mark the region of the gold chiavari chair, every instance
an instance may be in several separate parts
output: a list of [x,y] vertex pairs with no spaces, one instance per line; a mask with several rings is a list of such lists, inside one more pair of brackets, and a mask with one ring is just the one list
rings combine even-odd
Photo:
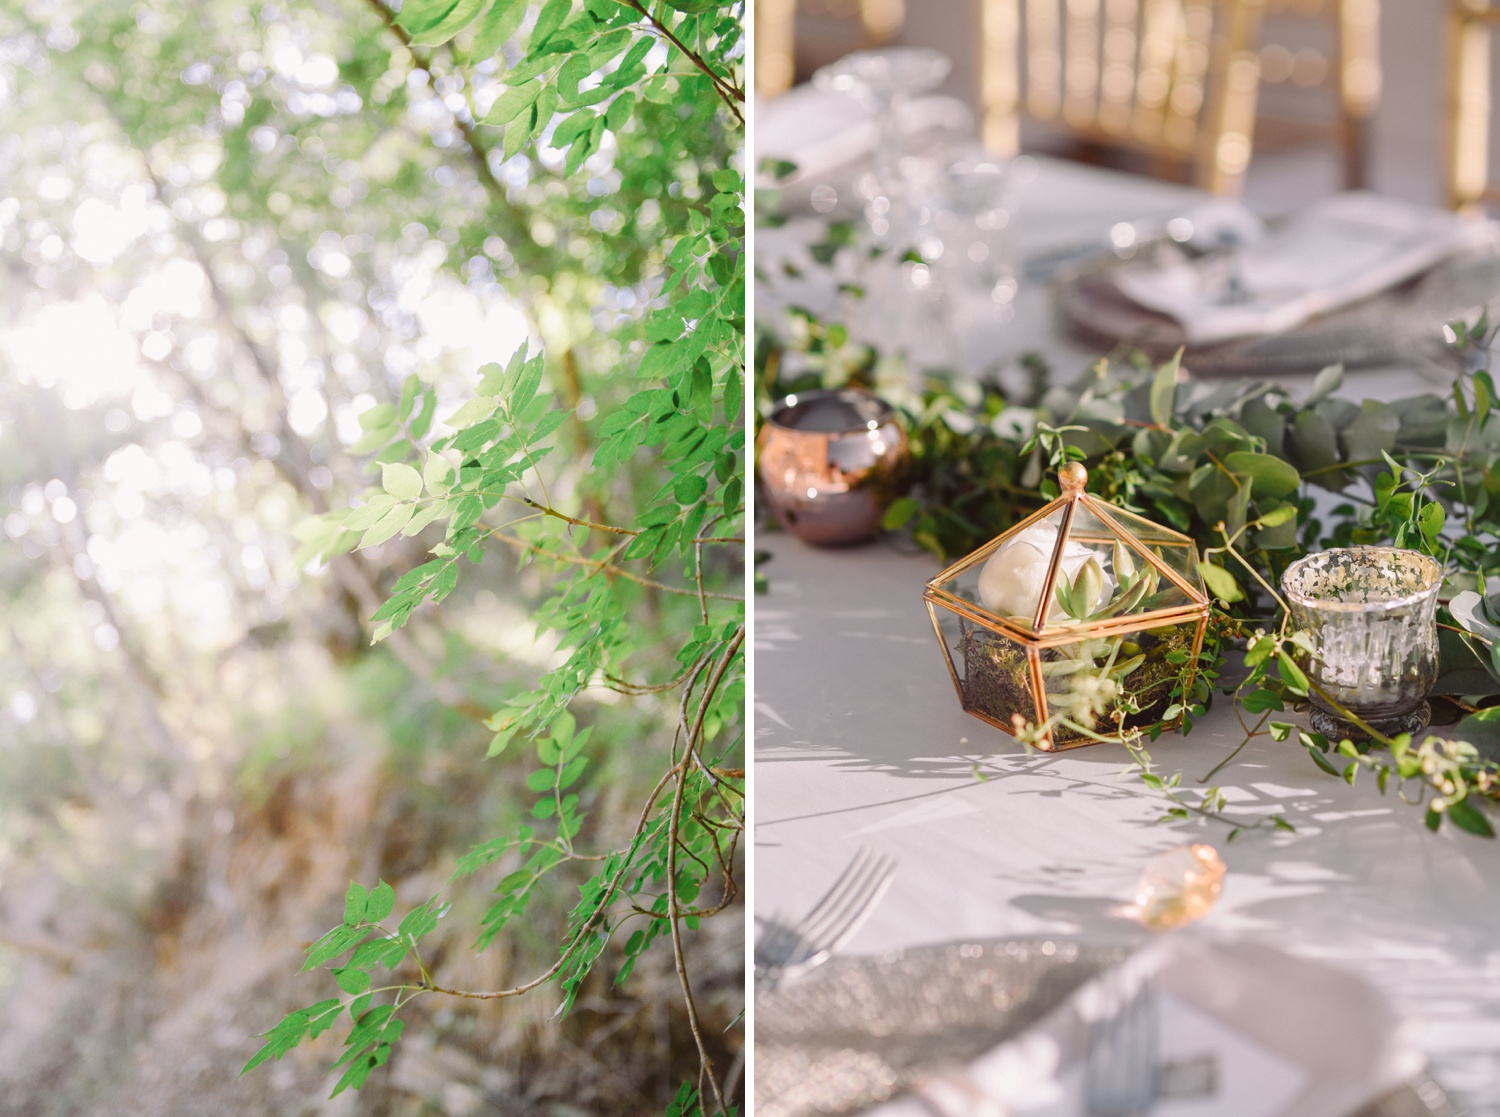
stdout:
[[[1257,141],[1264,146],[1291,146],[1325,139],[1331,132],[1340,150],[1346,188],[1363,187],[1368,174],[1367,151],[1369,126],[1379,99],[1382,75],[1379,54],[1380,0],[1267,0],[1259,49],[1262,82]],[[1332,121],[1327,120],[1328,93],[1332,93]]]
[[985,142],[997,151],[1017,151],[1022,116],[1055,125],[1076,139],[1146,155],[1156,173],[1181,176],[1219,195],[1237,192],[1249,162],[1259,82],[1259,62],[1255,46],[1263,0],[982,0],[981,92]]
[[762,96],[774,96],[789,89],[796,77],[797,18],[799,7],[805,16],[834,23],[857,23],[855,46],[872,47],[888,44],[901,30],[905,19],[905,0],[799,0],[759,0],[755,0],[755,87]]
[[1491,34],[1493,26],[1500,22],[1500,8],[1487,0],[1450,0],[1448,18],[1448,82],[1446,112],[1446,176],[1447,198],[1450,208],[1469,211],[1500,201],[1500,191],[1489,185],[1489,161]]

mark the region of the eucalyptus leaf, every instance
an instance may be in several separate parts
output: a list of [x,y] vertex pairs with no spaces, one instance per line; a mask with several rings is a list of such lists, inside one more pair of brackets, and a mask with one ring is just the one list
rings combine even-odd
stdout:
[[1176,392],[1179,366],[1183,350],[1179,349],[1171,359],[1163,364],[1156,374],[1150,394],[1150,411],[1153,422],[1159,427],[1166,427],[1171,419]]
[[1268,453],[1234,452],[1224,456],[1223,463],[1230,471],[1251,481],[1255,496],[1285,497],[1295,492],[1301,484],[1301,477],[1297,470],[1284,460]]
[[1344,370],[1342,364],[1335,364],[1326,367],[1319,371],[1314,380],[1310,393],[1303,406],[1311,407],[1332,394],[1342,385]]
[[1302,474],[1319,471],[1315,476],[1316,483],[1331,488],[1340,488],[1345,482],[1343,474],[1327,470],[1339,462],[1337,434],[1327,419],[1313,411],[1299,411],[1295,417],[1288,441],[1289,458]]

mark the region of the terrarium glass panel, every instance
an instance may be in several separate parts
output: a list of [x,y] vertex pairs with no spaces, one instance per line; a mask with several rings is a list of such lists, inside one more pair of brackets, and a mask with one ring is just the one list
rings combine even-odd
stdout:
[[1108,514],[1194,588],[1207,594],[1197,566],[1197,550],[1191,539],[1157,526],[1137,515],[1122,509],[1110,508]]
[[956,614],[939,609],[937,614],[963,707],[968,712],[983,715],[1007,729],[1012,727],[1012,716],[1018,714],[1028,723],[1035,724],[1039,721],[1026,647],[1023,643]]
[[[1049,515],[1018,531],[1007,532],[979,549],[970,556],[974,560],[956,574],[936,584],[946,592],[987,612],[1025,628],[1030,628],[1038,605],[1058,533],[1062,524],[1064,510],[1060,507]],[[1002,560],[990,561],[1002,547],[1006,553]]]
[[1095,736],[1114,737],[1124,730],[1143,728],[1161,720],[1176,687],[1192,657],[1201,621],[1196,619],[1126,633],[1087,637],[1071,643],[1041,649],[1041,671],[1054,744],[1059,746],[1093,740]]

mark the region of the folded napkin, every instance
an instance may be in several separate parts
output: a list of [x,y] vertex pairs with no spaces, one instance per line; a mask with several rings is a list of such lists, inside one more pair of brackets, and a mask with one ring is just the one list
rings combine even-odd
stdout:
[[1097,1031],[1145,988],[1154,1033],[1145,1047],[1152,1048],[1166,1088],[1150,1111],[1158,1117],[1345,1117],[1420,1073],[1424,1059],[1400,1040],[1397,1016],[1374,989],[1350,973],[1259,945],[1216,943],[1180,937],[1152,946],[1084,987],[1027,1033],[997,1047],[968,1066],[927,1079],[912,1093],[868,1111],[866,1117],[1072,1117],[1084,1113],[1090,1027]]
[[1450,255],[1497,244],[1496,224],[1364,192],[1352,192],[1325,198],[1293,216],[1258,240],[1198,260],[1121,268],[1114,280],[1120,291],[1141,306],[1170,316],[1181,325],[1188,343],[1202,344],[1290,330],[1314,316],[1376,294],[1417,275]]
[[[798,171],[783,181],[782,185],[824,177],[873,153],[879,134],[870,110],[850,96],[801,85],[774,99],[756,102],[756,158],[783,160],[796,164]],[[944,96],[928,96],[909,100],[897,109],[897,127],[906,135],[938,128],[964,134],[973,129],[973,112],[959,100]]]

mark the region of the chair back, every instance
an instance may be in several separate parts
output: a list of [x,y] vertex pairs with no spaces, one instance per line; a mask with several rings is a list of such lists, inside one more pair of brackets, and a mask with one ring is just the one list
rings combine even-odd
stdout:
[[763,96],[773,97],[789,89],[797,77],[798,9],[804,17],[803,31],[839,31],[835,36],[841,45],[826,62],[853,47],[863,48],[887,45],[902,29],[905,19],[905,0],[754,0],[755,89]]
[[1446,190],[1449,207],[1458,210],[1476,210],[1500,201],[1500,191],[1489,185],[1489,141],[1491,98],[1491,37],[1493,28],[1500,22],[1500,7],[1487,0],[1449,0],[1448,23],[1448,84],[1446,102]]
[[1368,178],[1368,133],[1379,99],[1382,77],[1379,49],[1380,0],[1267,0],[1260,41],[1262,91],[1259,105],[1257,145],[1263,149],[1333,143],[1341,159],[1345,189],[1364,188]]
[[998,151],[1018,151],[1020,120],[1025,117],[1060,127],[1073,138],[1147,155],[1155,173],[1183,177],[1217,194],[1237,193],[1250,158],[1260,66],[1255,46],[1262,10],[1262,0],[982,0],[982,98],[985,142]]

